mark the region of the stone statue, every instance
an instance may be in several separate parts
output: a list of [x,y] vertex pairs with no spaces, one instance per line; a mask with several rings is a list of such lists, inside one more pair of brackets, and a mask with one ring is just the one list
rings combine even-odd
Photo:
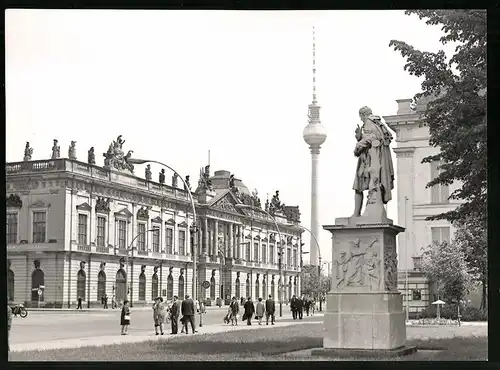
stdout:
[[133,152],[131,149],[125,156],[122,147],[125,142],[122,138],[122,135],[119,135],[116,141],[113,141],[110,145],[107,152],[102,154],[105,158],[105,167],[109,168],[113,168],[122,171],[128,171],[133,173],[134,169],[133,164],[127,162]]
[[282,204],[279,198],[279,190],[277,190],[275,194],[272,198],[269,207],[269,213],[273,214],[277,212],[283,212],[284,206],[284,204]]
[[185,178],[185,182],[184,189],[185,190],[187,191],[188,189],[191,190],[190,177],[188,174]]
[[162,169],[160,173],[159,174],[159,182],[160,184],[164,184],[165,182],[165,169]]
[[145,178],[147,181],[151,181],[152,177],[151,165],[149,164],[148,164],[145,169]]
[[235,179],[233,174],[231,174],[229,180],[229,188],[237,197],[239,194],[239,190],[235,185]]
[[24,152],[24,156],[23,161],[31,161],[33,152],[33,148],[30,147],[30,143],[28,142],[26,142],[26,144]]
[[212,181],[210,179],[210,165],[206,165],[204,169],[202,168],[200,171],[200,177],[199,182],[198,184],[201,189],[201,190],[208,191],[213,191]]
[[52,154],[51,159],[56,159],[60,157],[60,146],[58,145],[58,141],[57,139],[53,139],[53,141]]
[[172,187],[177,188],[178,184],[178,177],[177,173],[174,173],[172,177]]
[[265,207],[265,211],[269,213],[270,211],[270,204],[269,199],[266,199]]
[[95,158],[94,147],[91,147],[89,151],[88,152],[88,164],[96,165]]
[[76,154],[76,141],[71,141],[71,143],[68,152],[68,158],[74,160],[76,160],[77,159]]
[[260,208],[262,207],[261,205],[261,201],[258,195],[258,193],[257,189],[253,189],[255,190],[252,192],[251,200],[252,199],[253,206]]
[[389,144],[392,142],[392,136],[379,116],[373,116],[371,108],[364,106],[359,111],[359,115],[363,123],[363,127],[356,126],[355,135],[357,142],[355,147],[354,154],[358,159],[355,178],[353,186],[355,193],[355,209],[352,217],[360,217],[363,200],[363,191],[368,190],[367,201],[364,217],[369,215],[386,217],[385,209],[382,205],[388,203],[392,198],[391,190],[394,188],[394,172]]

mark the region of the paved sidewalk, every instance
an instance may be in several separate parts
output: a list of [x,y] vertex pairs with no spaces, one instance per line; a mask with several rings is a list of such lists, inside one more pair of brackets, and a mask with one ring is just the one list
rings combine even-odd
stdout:
[[[110,309],[112,308],[104,309],[101,307],[97,307],[95,308],[85,308],[81,309],[69,308],[27,308],[28,312],[39,313],[65,313],[63,314],[72,313],[78,313],[101,312],[107,312],[120,311],[121,308]],[[132,309],[135,311],[145,311],[153,309],[151,304],[146,306],[138,306],[140,307],[134,306]],[[227,310],[229,306],[223,306],[219,308],[218,306],[205,307],[207,311]]]
[[[153,340],[175,340],[180,337],[186,337],[186,334],[157,336],[151,333],[151,330],[138,332],[131,335],[124,336],[120,335],[118,327],[117,335],[93,337],[32,343],[24,343],[10,346],[11,352],[29,351],[36,350],[47,350],[99,346],[119,344],[130,343],[138,343]],[[276,325],[259,325],[254,323],[250,326],[243,324],[237,326],[225,325],[211,325],[198,328],[198,332],[193,335],[212,334],[243,330],[266,329],[303,324],[322,324],[322,322],[313,322],[306,320],[302,321],[284,322],[276,322]],[[314,316],[323,316],[319,314]]]

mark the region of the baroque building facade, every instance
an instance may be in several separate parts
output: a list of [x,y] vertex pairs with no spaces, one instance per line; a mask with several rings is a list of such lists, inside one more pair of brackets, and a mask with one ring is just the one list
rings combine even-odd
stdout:
[[[283,206],[277,197],[265,207],[274,217],[259,211],[260,201],[256,193],[251,194],[241,180],[235,178],[227,171],[216,171],[213,177],[209,175],[209,166],[201,173],[198,189],[192,193],[197,216],[198,232],[194,232],[192,207],[187,190],[177,186],[177,177],[173,176],[171,185],[165,184],[165,173],[158,183],[153,181],[150,171],[146,170],[146,179],[135,176],[123,153],[118,161],[111,153],[109,147],[104,167],[96,165],[93,150],[86,163],[56,155],[47,160],[33,160],[26,154],[23,162],[6,163],[7,218],[8,300],[14,302],[23,302],[29,306],[54,307],[73,307],[80,297],[85,307],[98,306],[105,295],[119,302],[127,298],[134,305],[150,304],[159,295],[170,301],[174,295],[181,297],[192,292],[193,274],[193,253],[196,253],[197,287],[198,298],[211,305],[219,297],[228,302],[229,297],[266,297],[270,294],[277,300],[287,301],[292,295],[300,293],[301,232],[298,207]],[[281,275],[278,263],[281,249],[283,253]],[[283,283],[283,297],[278,288]],[[278,234],[273,217],[279,228]]]
[[[398,107],[397,114],[383,117],[385,121],[396,134],[397,146],[394,150],[397,160],[397,168],[396,181],[398,185],[397,197],[398,211],[398,224],[405,227],[406,231],[398,235],[398,288],[402,293],[404,306],[409,308],[410,316],[414,316],[438,298],[435,284],[428,281],[422,272],[420,267],[423,250],[434,242],[451,241],[455,230],[452,224],[446,220],[426,221],[427,217],[449,211],[460,205],[457,201],[448,199],[449,195],[461,185],[456,182],[449,186],[437,185],[430,188],[426,187],[427,183],[438,176],[440,163],[436,162],[428,163],[422,163],[422,158],[439,153],[439,148],[434,147],[429,144],[430,134],[427,126],[421,115],[425,111],[427,102],[423,99],[413,106],[412,99],[401,99],[397,101]],[[408,287],[406,283],[406,277],[408,273]]]

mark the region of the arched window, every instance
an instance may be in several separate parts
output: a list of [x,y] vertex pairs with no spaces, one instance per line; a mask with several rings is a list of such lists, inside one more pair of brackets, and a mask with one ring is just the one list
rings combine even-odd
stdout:
[[247,277],[246,282],[246,295],[245,299],[246,298],[250,297],[251,293],[251,288],[250,279],[251,278]]
[[262,283],[262,293],[263,291],[262,298],[265,299],[266,299],[267,295],[267,281],[264,275]]
[[288,300],[291,299],[292,295],[292,282],[290,281],[288,288],[288,296],[287,298]]
[[159,287],[158,282],[158,278],[157,273],[154,273],[152,277],[152,297],[151,299],[153,300],[159,296],[158,291]]
[[184,298],[184,291],[185,293],[184,286],[184,276],[182,275],[179,276],[178,285],[178,296],[180,300],[183,300]]
[[[39,296],[37,291],[39,287],[39,286],[43,286],[45,285],[44,280],[44,272],[40,269],[35,269],[32,274],[32,289],[31,300],[33,301],[37,301],[40,299],[40,301],[44,301],[44,297],[43,293],[39,298]],[[43,288],[42,291],[43,292]]]
[[125,300],[127,296],[127,280],[125,271],[122,269],[117,270],[115,286],[116,284],[116,299],[117,303]]
[[145,301],[146,293],[146,277],[144,273],[141,273],[139,277],[139,301]]
[[274,280],[271,280],[271,291],[270,293],[272,296],[274,300],[275,294],[275,284]]
[[97,294],[97,298],[99,302],[100,302],[102,298],[106,295],[106,275],[104,271],[102,269],[98,274]]
[[77,298],[79,297],[84,301],[85,301],[86,283],[86,275],[84,270],[79,270],[77,276]]
[[14,273],[10,268],[7,273],[7,275],[8,299],[10,301],[14,301],[14,289],[15,277]]
[[255,300],[259,298],[260,296],[260,288],[259,281],[258,278],[255,282]]
[[174,288],[173,287],[173,278],[171,274],[169,274],[167,278],[167,300],[173,300],[174,293],[173,292]]
[[216,281],[214,276],[212,276],[210,280],[210,298],[211,300],[215,300],[216,299],[215,294],[216,296]]
[[237,278],[235,284],[235,296],[238,298],[236,299],[240,299],[240,280],[241,279]]

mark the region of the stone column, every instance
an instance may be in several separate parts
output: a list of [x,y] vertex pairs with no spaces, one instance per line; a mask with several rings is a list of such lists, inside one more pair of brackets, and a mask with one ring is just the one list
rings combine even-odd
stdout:
[[208,236],[208,222],[207,217],[204,217],[203,220],[203,232],[202,251],[202,255],[205,256],[207,255],[207,251],[209,243]]
[[214,228],[213,245],[212,256],[215,261],[218,254],[218,220],[214,220]]
[[233,252],[234,246],[234,225],[233,223],[229,223],[228,225],[229,233],[229,245],[228,256],[229,258],[233,258],[234,254]]
[[241,231],[241,225],[236,225],[237,239],[236,253],[236,257],[237,259],[241,259],[241,254],[242,256],[241,249],[242,247],[241,242],[242,238]]

